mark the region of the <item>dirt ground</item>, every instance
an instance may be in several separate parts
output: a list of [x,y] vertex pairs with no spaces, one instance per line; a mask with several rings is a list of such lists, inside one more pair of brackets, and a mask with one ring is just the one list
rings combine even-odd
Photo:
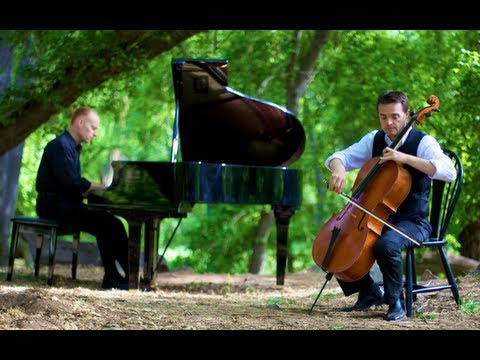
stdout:
[[464,303],[474,305],[475,310],[470,314],[468,307],[459,310],[456,306],[450,291],[422,294],[414,305],[415,316],[399,322],[387,322],[383,318],[387,310],[386,305],[373,308],[368,311],[348,313],[342,312],[340,308],[353,304],[357,296],[345,297],[334,279],[329,282],[311,315],[307,314],[324,280],[324,274],[309,271],[287,274],[284,286],[277,286],[273,275],[229,274],[193,274],[190,270],[157,274],[157,290],[148,292],[111,290],[100,290],[103,269],[93,266],[79,265],[77,280],[70,279],[70,266],[59,264],[55,266],[54,287],[46,286],[46,267],[42,267],[41,275],[37,280],[33,275],[33,271],[22,266],[21,260],[17,260],[12,283],[6,281],[6,268],[0,270],[0,329],[98,330],[103,329],[152,330],[316,330],[480,330],[480,314],[478,310],[480,299],[480,271],[472,273],[459,279],[458,286]]

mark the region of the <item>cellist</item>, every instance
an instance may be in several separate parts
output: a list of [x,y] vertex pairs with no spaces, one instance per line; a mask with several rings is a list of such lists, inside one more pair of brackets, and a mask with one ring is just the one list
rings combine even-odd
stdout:
[[[437,179],[449,182],[455,180],[456,171],[450,158],[446,156],[435,138],[412,127],[404,135],[395,150],[388,147],[408,122],[410,113],[407,96],[403,92],[390,90],[378,96],[377,107],[381,130],[374,130],[362,137],[360,141],[341,151],[336,152],[326,159],[325,165],[332,173],[327,188],[337,193],[342,193],[346,184],[346,171],[361,168],[371,157],[380,156],[380,163],[392,160],[403,165],[413,178],[410,192],[397,210],[390,215],[387,221],[417,240],[423,242],[429,237],[432,229],[428,221],[429,194],[431,179]],[[385,319],[390,322],[404,319],[406,314],[402,289],[403,272],[401,250],[413,245],[410,240],[384,225],[382,234],[374,245],[373,253],[383,276],[384,289],[375,284],[369,273],[359,280],[352,282],[337,280],[346,296],[359,292],[358,299],[354,305],[343,309],[345,311],[364,311],[375,305],[387,304],[389,307]]]

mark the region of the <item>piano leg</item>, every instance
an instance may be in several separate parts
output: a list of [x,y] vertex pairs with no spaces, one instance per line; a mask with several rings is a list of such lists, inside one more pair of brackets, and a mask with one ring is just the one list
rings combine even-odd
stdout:
[[295,211],[290,206],[284,206],[274,205],[273,208],[276,221],[277,237],[277,274],[276,281],[277,285],[284,285],[285,271],[286,267],[287,253],[288,229],[290,220]]
[[154,218],[146,220],[145,225],[144,260],[143,278],[141,282],[142,287],[146,290],[151,290],[154,285],[153,281],[155,280],[155,274],[158,252],[158,245],[160,222],[163,219],[157,218]]
[[135,290],[139,288],[139,262],[141,250],[140,251],[141,233],[142,223],[134,222],[128,220],[129,226],[128,259],[129,257],[129,272],[128,270],[129,277],[128,281],[129,285],[129,290]]

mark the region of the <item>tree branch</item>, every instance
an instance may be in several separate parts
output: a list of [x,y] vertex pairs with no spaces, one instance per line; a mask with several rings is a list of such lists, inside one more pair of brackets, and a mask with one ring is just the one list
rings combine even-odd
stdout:
[[[42,99],[56,99],[49,101],[41,101],[37,99],[27,99],[20,108],[9,114],[0,114],[8,125],[0,126],[0,156],[20,143],[40,126],[49,120],[51,116],[73,103],[82,93],[93,89],[109,79],[126,72],[133,70],[136,63],[127,60],[141,58],[150,59],[172,48],[188,38],[203,30],[177,30],[159,31],[135,30],[131,31],[123,30],[115,32],[120,40],[121,48],[116,51],[107,51],[102,54],[102,61],[113,66],[96,66],[97,58],[92,58],[86,67],[79,68],[75,66],[72,59],[72,65],[65,67],[66,76],[54,83],[46,93],[42,95]],[[114,57],[119,55],[119,51],[124,57],[125,61],[118,62]]]

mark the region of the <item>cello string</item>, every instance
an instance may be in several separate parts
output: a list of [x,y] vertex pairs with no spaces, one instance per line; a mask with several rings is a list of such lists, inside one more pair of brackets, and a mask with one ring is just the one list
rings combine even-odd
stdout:
[[414,239],[404,232],[393,225],[385,221],[374,214],[359,204],[355,202],[355,200],[351,198],[346,194],[343,192],[338,194],[339,195],[346,200],[366,213],[382,223],[398,233],[402,235],[415,244],[421,247],[423,246],[422,243]]
[[[361,205],[356,202],[355,199],[352,198],[345,193],[343,192],[337,194],[358,208],[374,218],[390,228],[398,233],[402,235],[415,244],[423,248],[423,244],[417,240],[414,239],[407,234],[402,231],[386,221],[385,221],[365,208]],[[327,180],[323,179],[324,183],[328,184]]]

